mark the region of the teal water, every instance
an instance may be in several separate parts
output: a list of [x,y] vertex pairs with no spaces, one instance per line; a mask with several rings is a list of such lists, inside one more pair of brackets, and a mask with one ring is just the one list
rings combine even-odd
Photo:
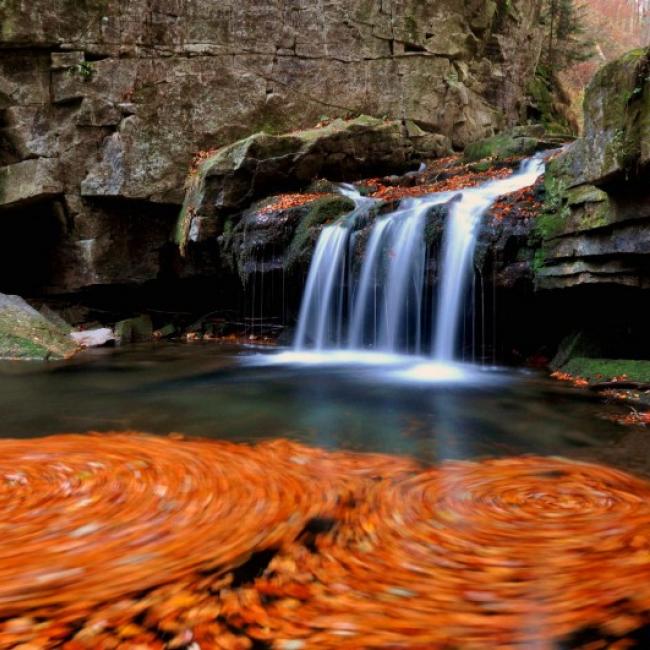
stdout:
[[563,454],[578,449],[597,449],[621,436],[621,427],[598,417],[607,407],[584,391],[570,389],[538,373],[456,367],[432,368],[411,358],[331,359],[298,360],[263,350],[224,347],[216,344],[168,344],[88,351],[71,361],[44,365],[0,363],[0,407],[3,437],[32,437],[65,432],[140,430],[160,434],[179,432],[189,435],[244,441],[285,437],[324,447],[412,454],[430,463],[444,459],[528,453]]

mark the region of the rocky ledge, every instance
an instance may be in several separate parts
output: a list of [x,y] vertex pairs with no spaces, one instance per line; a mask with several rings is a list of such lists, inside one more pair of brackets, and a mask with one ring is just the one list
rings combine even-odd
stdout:
[[183,180],[195,152],[225,145],[259,132],[277,134],[311,126],[327,116],[332,119],[366,114],[411,121],[428,134],[446,134],[456,149],[517,122],[526,111],[526,89],[533,78],[540,52],[542,33],[537,0],[447,0],[425,4],[419,0],[333,0],[324,4],[306,1],[210,0],[89,0],[79,3],[68,0],[5,0],[0,3],[0,212],[4,236],[0,246],[0,291],[30,294],[59,294],[99,286],[138,285],[164,275],[206,277],[218,274],[207,258],[194,265],[170,259],[169,239],[183,198]]
[[[459,190],[511,174],[521,161],[522,155],[554,145],[531,134],[538,132],[537,126],[479,144],[489,157],[471,162],[458,155],[435,157],[445,149],[445,140],[410,134],[401,123],[362,118],[349,122],[336,122],[321,130],[308,131],[272,138],[262,135],[252,137],[207,157],[193,173],[178,228],[178,243],[188,256],[216,237],[220,259],[239,276],[244,285],[260,274],[275,272],[305,277],[321,228],[353,212],[356,203],[341,194],[341,186],[334,181],[357,179],[349,186],[375,203],[355,224],[356,256],[360,260],[375,218],[395,209],[402,199],[434,193]],[[541,181],[537,186],[501,198],[488,213],[482,229],[476,259],[477,269],[495,280],[499,286],[510,288],[521,282],[532,287],[535,258],[535,242],[531,238],[544,195]],[[438,252],[452,199],[447,203],[433,207],[427,216],[426,236],[429,249],[429,284],[436,285]],[[359,178],[368,168],[401,171],[408,166],[419,168],[403,173]],[[306,183],[319,173],[329,174],[328,178]],[[255,201],[256,196],[267,194],[272,187],[276,192]]]
[[611,284],[642,288],[650,288],[650,189],[648,182],[650,171],[650,48],[633,51],[601,69],[587,89],[584,103],[585,117],[584,135],[551,163],[546,176],[547,201],[539,223],[541,249],[537,271],[537,285],[544,290],[594,284]]

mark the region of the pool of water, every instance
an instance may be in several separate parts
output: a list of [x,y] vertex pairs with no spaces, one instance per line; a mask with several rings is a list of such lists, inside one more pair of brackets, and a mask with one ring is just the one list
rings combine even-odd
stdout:
[[296,354],[290,351],[230,348],[215,344],[168,344],[88,351],[72,361],[47,364],[0,364],[0,407],[3,437],[31,437],[67,432],[138,430],[162,434],[173,432],[239,441],[284,437],[327,448],[339,448],[409,454],[431,463],[445,459],[530,453],[564,455],[576,450],[587,453],[613,443],[622,433],[621,427],[596,416],[609,408],[584,391],[572,389],[546,378],[543,373],[436,364],[424,359],[374,354]]

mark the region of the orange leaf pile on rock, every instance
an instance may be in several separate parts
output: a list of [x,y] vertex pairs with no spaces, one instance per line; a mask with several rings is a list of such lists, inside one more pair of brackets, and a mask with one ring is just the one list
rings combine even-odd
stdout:
[[530,186],[500,198],[499,198],[490,209],[490,215],[497,220],[501,221],[511,215],[514,210],[519,218],[533,218],[539,215],[542,209],[542,204],[536,200],[535,195],[534,186]]
[[458,191],[479,185],[490,180],[506,178],[512,175],[513,171],[508,168],[498,168],[480,174],[465,170],[460,171],[443,179],[407,187],[387,185],[383,185],[379,179],[372,179],[366,183],[377,188],[369,195],[373,198],[389,201],[399,200],[410,197],[417,197],[433,193]]
[[427,470],[411,459],[393,456],[323,451],[280,439],[255,446],[130,434],[57,436],[38,440],[0,440],[0,648],[5,649],[246,649],[264,647],[286,650],[341,648],[464,648],[473,649],[553,647],[587,628],[624,645],[647,620],[650,609],[650,483],[605,467],[541,457],[449,463]]
[[259,214],[267,214],[296,207],[300,207],[304,205],[312,202],[327,195],[324,193],[294,193],[292,194],[284,194],[273,197],[273,201],[259,210]]
[[193,175],[197,173],[202,163],[204,162],[219,152],[221,148],[213,148],[196,152],[194,155],[190,166],[189,175]]

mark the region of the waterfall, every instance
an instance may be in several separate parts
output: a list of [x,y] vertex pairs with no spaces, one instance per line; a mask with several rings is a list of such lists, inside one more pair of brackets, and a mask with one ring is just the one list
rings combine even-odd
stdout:
[[543,172],[544,164],[542,159],[537,157],[523,163],[519,171],[508,178],[489,182],[482,186],[465,190],[460,193],[460,200],[454,202],[450,212],[445,232],[440,266],[437,316],[434,320],[436,327],[434,350],[434,358],[439,361],[453,361],[463,298],[468,284],[481,218],[499,196],[516,191],[533,184]]
[[300,310],[297,332],[294,345],[296,349],[312,348],[318,350],[341,347],[343,340],[343,322],[345,306],[345,295],[346,277],[349,273],[348,263],[351,234],[358,218],[366,214],[375,202],[371,199],[364,198],[351,185],[342,185],[339,192],[355,201],[355,210],[341,222],[324,227],[318,240],[310,268]]
[[350,328],[349,347],[355,349],[367,347],[393,353],[402,350],[420,353],[422,342],[422,306],[424,287],[426,252],[424,237],[424,224],[427,211],[433,206],[447,201],[452,195],[447,192],[425,197],[403,201],[398,210],[378,220],[370,236],[355,297]]
[[[498,197],[532,185],[543,172],[544,164],[540,156],[525,162],[512,176],[458,192],[444,192],[404,200],[394,212],[377,218],[368,238],[360,272],[354,273],[353,255],[357,225],[376,202],[361,196],[352,185],[341,185],[340,192],[354,200],[356,208],[350,215],[323,229],[317,244],[309,272],[300,312],[295,348],[301,350],[308,348],[318,350],[347,348],[353,350],[371,349],[392,353],[404,352],[422,354],[425,339],[433,341],[432,352],[436,360],[446,362],[453,360],[465,295],[469,285],[473,257],[482,217]],[[427,213],[433,206],[451,202],[444,237],[440,262],[438,299],[430,336],[423,336],[423,326],[428,319],[424,311],[426,260],[425,226]]]

